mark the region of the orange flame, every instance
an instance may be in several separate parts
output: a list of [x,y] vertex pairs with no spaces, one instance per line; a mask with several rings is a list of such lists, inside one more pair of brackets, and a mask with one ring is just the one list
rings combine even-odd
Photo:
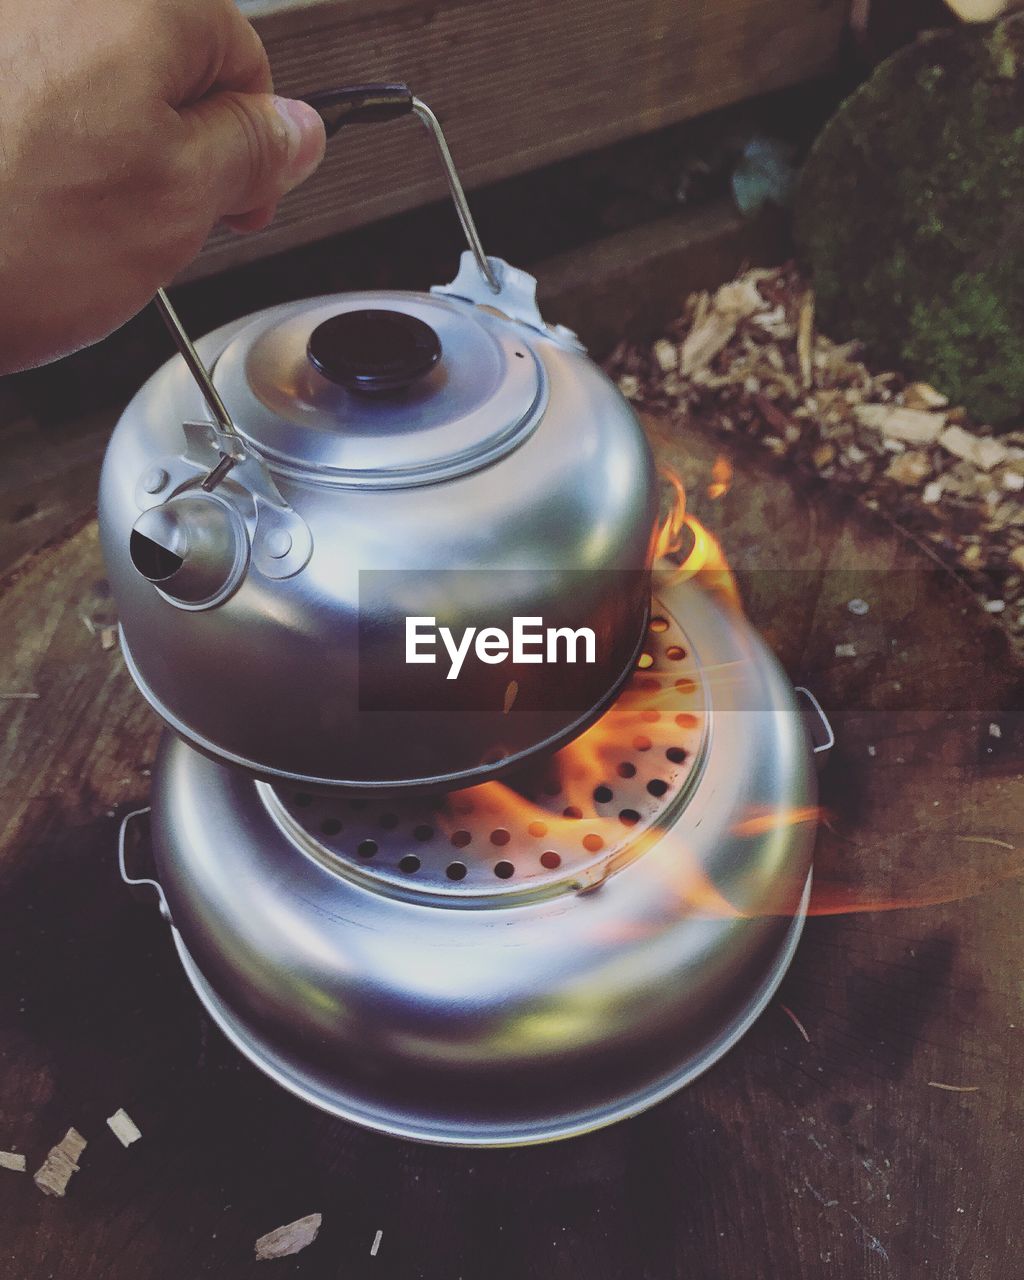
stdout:
[[723,456],[718,456],[712,468],[712,481],[709,485],[707,491],[708,498],[714,501],[723,497],[730,491],[735,473],[731,462]]
[[[687,511],[685,488],[679,474],[664,465],[660,470],[671,494],[670,506],[655,539],[655,568],[658,575],[666,574],[669,585],[700,575],[701,586],[715,594],[732,608],[738,610],[742,608],[738,587],[720,544],[705,526]],[[683,548],[689,546],[684,555]]]

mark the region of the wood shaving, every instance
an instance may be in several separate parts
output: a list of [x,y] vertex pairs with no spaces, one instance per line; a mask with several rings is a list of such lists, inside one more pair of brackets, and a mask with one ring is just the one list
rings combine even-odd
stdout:
[[803,388],[808,389],[813,387],[814,365],[813,357],[815,313],[815,301],[813,292],[808,291],[805,295],[800,307],[797,335],[797,354]]
[[519,691],[519,686],[517,680],[511,680],[506,687],[503,703],[503,714],[508,715],[512,708],[517,698]]
[[371,1258],[377,1255],[382,1239],[382,1229],[378,1229],[376,1233],[371,1247],[370,1254]]
[[141,1132],[125,1111],[120,1108],[106,1120],[111,1130],[125,1148],[141,1138]]
[[811,1043],[811,1039],[803,1023],[791,1009],[786,1004],[780,1004],[780,1008],[790,1019],[806,1043]]
[[957,836],[956,839],[961,842],[980,844],[987,845],[1004,849],[1008,851],[1015,851],[1017,847],[1013,844],[993,837],[977,836]]
[[980,1086],[968,1086],[956,1085],[934,1081],[928,1081],[928,1087],[951,1092],[962,1093],[972,1093],[980,1091]]
[[866,404],[855,406],[855,416],[862,425],[874,428],[891,438],[915,445],[931,444],[938,440],[945,426],[946,418],[943,414],[885,404]]
[[316,1238],[322,1222],[322,1214],[314,1213],[278,1228],[260,1237],[255,1244],[255,1256],[257,1260],[268,1260],[296,1254],[312,1244]]
[[0,1168],[16,1172],[25,1172],[27,1168],[26,1158],[24,1154],[10,1152],[4,1151],[0,1151]]
[[[777,457],[880,511],[968,582],[1024,655],[1024,429],[995,436],[931,385],[869,366],[857,341],[837,343],[815,329],[813,294],[795,266],[749,272],[715,292],[690,295],[679,318],[651,346],[620,345],[608,360],[609,371],[624,393],[639,407],[702,424],[710,433],[751,437]],[[666,370],[670,351],[681,352],[678,368]]]
[[67,1132],[64,1138],[50,1150],[42,1166],[34,1175],[34,1182],[44,1194],[62,1197],[66,1194],[67,1187],[72,1175],[79,1170],[78,1161],[88,1142],[72,1127]]

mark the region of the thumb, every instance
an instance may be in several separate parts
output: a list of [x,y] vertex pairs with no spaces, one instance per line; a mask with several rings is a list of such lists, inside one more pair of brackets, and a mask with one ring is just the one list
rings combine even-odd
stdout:
[[310,176],[323,159],[326,137],[323,123],[316,110],[301,101],[264,94],[221,92],[211,95],[180,113],[190,128],[191,169],[209,190],[215,218],[235,217],[273,208],[282,196]]

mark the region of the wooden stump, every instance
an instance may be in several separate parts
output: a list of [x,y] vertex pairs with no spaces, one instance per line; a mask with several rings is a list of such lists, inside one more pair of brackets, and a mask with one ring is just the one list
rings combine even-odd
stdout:
[[[1024,898],[1013,850],[1024,832],[1021,672],[1011,667],[1003,637],[956,582],[883,527],[818,493],[799,492],[762,454],[710,441],[672,424],[651,424],[660,455],[685,473],[695,509],[719,535],[739,570],[749,610],[795,677],[817,691],[834,721],[839,743],[822,783],[829,817],[817,858],[818,909],[908,906],[812,919],[780,997],[736,1050],[693,1086],[640,1118],[566,1144],[500,1152],[453,1151],[386,1139],[325,1118],[266,1081],[220,1039],[187,986],[160,916],[130,898],[114,868],[117,817],[145,801],[158,724],[133,688],[117,651],[105,651],[79,617],[103,576],[94,524],[30,562],[0,603],[6,642],[0,691],[40,696],[3,700],[0,966],[0,1148],[26,1152],[31,1170],[72,1125],[89,1141],[64,1200],[43,1197],[28,1176],[0,1169],[3,1280],[166,1280],[263,1275],[252,1257],[256,1239],[282,1224],[322,1212],[322,1230],[296,1261],[268,1264],[316,1280],[367,1276],[478,1280],[604,1280],[921,1275],[922,1260],[970,1259],[972,1280],[1014,1275],[1024,1246],[1016,1186],[1023,1118],[1019,924]],[[731,491],[714,501],[707,496],[712,464],[721,449],[736,468]],[[125,1150],[106,1126],[106,1118],[123,1106],[144,1135]]]

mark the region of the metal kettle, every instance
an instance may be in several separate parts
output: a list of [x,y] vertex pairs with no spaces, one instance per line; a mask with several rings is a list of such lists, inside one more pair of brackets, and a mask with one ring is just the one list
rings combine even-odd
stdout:
[[[101,477],[99,516],[103,547],[119,612],[123,651],[138,687],[170,726],[200,751],[266,779],[354,793],[448,789],[481,781],[574,738],[607,708],[631,673],[646,634],[657,503],[656,475],[648,445],[629,405],[569,331],[541,319],[532,277],[484,253],[437,117],[403,85],[341,89],[311,98],[330,129],[415,114],[433,135],[469,245],[455,280],[425,293],[386,291],[340,294],[270,308],[190,343],[164,294],[157,299],[185,357],[168,361],[133,398],[112,435]],[[436,642],[437,662],[408,660],[409,619],[430,619],[436,636],[510,632],[522,619],[543,623],[549,635],[593,635],[595,660],[548,664],[522,652],[492,661],[485,648],[452,679]]]

